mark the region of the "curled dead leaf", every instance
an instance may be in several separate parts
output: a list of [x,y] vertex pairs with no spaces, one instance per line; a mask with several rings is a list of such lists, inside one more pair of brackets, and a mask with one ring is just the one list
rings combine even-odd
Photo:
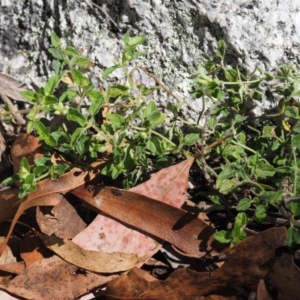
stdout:
[[66,261],[74,265],[84,269],[90,271],[98,273],[114,273],[124,271],[131,269],[140,263],[144,258],[138,258],[135,254],[118,252],[113,253],[109,253],[85,250],[73,242],[67,239],[62,239],[53,235],[49,237],[43,234],[37,233],[39,237],[43,240],[46,246]]

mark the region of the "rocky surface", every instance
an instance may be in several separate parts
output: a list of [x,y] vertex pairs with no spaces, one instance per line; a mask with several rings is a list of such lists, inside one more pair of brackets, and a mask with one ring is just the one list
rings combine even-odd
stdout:
[[[252,0],[180,0],[102,0],[94,1],[101,9],[91,4],[90,0],[17,0],[0,0],[0,71],[27,82],[33,81],[40,86],[52,72],[52,59],[47,50],[50,44],[49,36],[52,29],[67,43],[71,44],[93,60],[97,66],[90,72],[95,84],[101,82],[105,87],[106,83],[101,78],[102,70],[111,65],[114,58],[120,56],[122,35],[129,29],[135,34],[145,34],[148,40],[143,48],[148,53],[140,62],[159,77],[181,98],[189,102],[193,109],[186,112],[191,117],[195,117],[201,108],[201,102],[190,98],[189,93],[192,82],[191,75],[196,74],[198,65],[208,58],[213,57],[218,40],[222,38],[227,42],[229,50],[228,61],[231,65],[239,64],[252,71],[257,65],[269,70],[283,63],[299,63],[298,52],[300,48],[300,2],[296,0],[274,1]],[[114,72],[109,80],[122,80],[123,73]],[[167,101],[168,95],[159,95],[159,101]]]

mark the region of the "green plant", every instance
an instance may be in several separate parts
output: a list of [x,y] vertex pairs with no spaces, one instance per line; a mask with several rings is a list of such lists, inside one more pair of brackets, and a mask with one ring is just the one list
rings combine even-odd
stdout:
[[[275,220],[270,217],[272,213],[279,212],[281,216],[289,221],[291,227],[288,232],[288,244],[292,245],[300,242],[299,236],[293,233],[300,224],[297,220],[300,213],[300,202],[296,201],[288,203],[284,201],[285,197],[295,196],[300,194],[299,170],[300,164],[299,156],[300,136],[299,91],[300,73],[294,66],[282,66],[274,74],[264,73],[259,68],[250,74],[243,73],[237,68],[224,65],[226,44],[222,40],[218,44],[217,56],[219,61],[208,61],[204,67],[200,67],[193,95],[198,98],[202,96],[204,103],[209,99],[211,105],[208,111],[203,134],[207,136],[204,142],[207,144],[224,136],[229,136],[225,141],[205,154],[205,160],[200,161],[205,167],[208,177],[212,177],[214,196],[210,199],[217,204],[223,204],[228,208],[246,212],[237,214],[233,230],[218,232],[214,237],[222,242],[231,241],[233,245],[244,237],[246,232],[239,230],[254,222],[271,222]],[[280,98],[272,112],[259,112],[253,113],[252,108],[255,102],[266,100],[266,96]],[[267,91],[266,95],[262,93],[263,89]]]
[[[281,66],[274,74],[265,73],[259,68],[249,74],[225,64],[226,43],[219,40],[216,61],[208,61],[204,67],[200,66],[192,95],[196,98],[201,98],[203,102],[203,110],[197,122],[188,122],[182,119],[180,108],[184,103],[179,101],[156,77],[140,66],[133,66],[132,61],[137,57],[145,53],[138,51],[138,46],[144,42],[146,36],[140,35],[133,37],[127,32],[123,38],[124,50],[120,59],[114,61],[114,65],[106,69],[102,75],[103,79],[119,68],[123,71],[126,79],[126,83],[109,85],[106,90],[95,88],[86,73],[93,63],[71,46],[63,47],[59,38],[53,31],[50,38],[53,46],[49,51],[57,61],[54,74],[43,87],[36,91],[21,92],[23,96],[33,105],[30,111],[24,111],[28,120],[27,131],[36,133],[46,149],[58,151],[65,156],[69,164],[52,165],[49,154],[35,161],[35,166],[31,168],[25,158],[21,162],[19,173],[5,180],[5,184],[18,179],[21,185],[19,197],[23,197],[35,189],[36,183],[43,178],[55,178],[68,170],[74,165],[87,165],[102,157],[108,157],[109,163],[103,168],[102,173],[113,178],[122,177],[124,188],[131,186],[144,179],[145,174],[156,169],[172,164],[178,155],[187,157],[196,153],[197,161],[210,189],[200,193],[214,204],[222,204],[226,209],[233,224],[232,229],[220,230],[214,237],[221,242],[229,242],[233,245],[245,238],[252,225],[265,222],[276,223],[279,217],[288,221],[289,226],[287,241],[290,246],[300,243],[299,228],[300,201],[296,196],[300,194],[299,176],[300,160],[299,161],[300,131],[299,94],[300,72],[293,66]],[[175,98],[176,102],[163,107],[151,99],[151,94],[157,89],[162,89]],[[255,103],[278,97],[274,110],[253,113],[252,109]],[[139,72],[141,79],[135,80],[134,72]],[[150,80],[156,81],[157,85],[151,85]],[[60,93],[62,85],[66,90]],[[198,126],[200,120],[204,123]],[[59,123],[55,120],[59,116]]]
[[[132,60],[145,53],[136,49],[145,40],[145,36],[141,35],[130,38],[129,31],[123,36],[124,50],[120,60],[114,60],[114,65],[106,69],[102,75],[103,79],[117,69],[122,69],[126,77],[126,85],[116,84],[111,85],[105,90],[97,90],[85,73],[93,64],[89,59],[82,57],[80,53],[71,46],[63,47],[60,40],[56,34],[52,31],[51,40],[53,47],[48,50],[56,60],[55,73],[48,81],[45,86],[36,91],[26,91],[21,94],[33,105],[26,116],[28,120],[27,127],[27,133],[34,132],[43,143],[44,147],[49,150],[55,150],[64,155],[69,162],[74,165],[83,165],[88,164],[104,156],[109,157],[110,161],[102,170],[102,174],[109,176],[114,179],[122,174],[124,187],[131,186],[143,178],[148,171],[171,164],[176,154],[182,153],[199,140],[199,133],[184,134],[180,128],[181,121],[178,115],[180,104],[169,104],[167,108],[160,107],[150,97],[151,93],[160,87],[151,85],[145,69],[140,68],[146,76],[135,83],[133,71],[139,69],[137,65],[130,74],[128,68],[131,64]],[[52,165],[45,164],[40,176],[34,176],[35,168],[31,173],[26,163],[27,177],[20,173],[12,178],[6,179],[5,183],[18,179],[24,187],[18,196],[23,197],[33,190],[38,179],[47,177],[51,171]],[[65,85],[69,84],[63,93],[59,93],[58,89]],[[170,127],[166,132],[162,129],[166,126]],[[164,112],[168,110],[168,118]],[[24,160],[21,166],[25,166]]]

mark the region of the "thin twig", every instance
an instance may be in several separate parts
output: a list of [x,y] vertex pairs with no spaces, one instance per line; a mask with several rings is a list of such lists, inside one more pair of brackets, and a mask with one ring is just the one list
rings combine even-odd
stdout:
[[114,20],[110,17],[108,13],[104,11],[101,7],[94,3],[90,0],[89,2],[93,5],[99,9],[104,13],[107,18],[109,18],[114,25],[115,27],[119,29],[118,25],[116,24]]
[[[236,134],[233,130],[233,132],[231,132],[217,140],[211,144],[205,147],[205,151],[206,151],[220,144],[228,138],[234,136]],[[201,156],[202,155],[201,152],[199,152],[194,155],[194,157],[195,159]]]
[[134,71],[139,69],[146,73],[148,76],[155,80],[155,81],[164,91],[175,99],[178,103],[181,102],[179,98],[166,86],[153,74],[148,71],[145,67],[141,66],[136,66],[131,70],[130,74],[130,78],[134,81],[133,79],[133,75]]
[[201,155],[202,169],[204,176],[204,177],[209,184],[210,184],[210,186],[213,181],[207,170],[206,166],[207,166],[205,158],[206,150],[205,145],[204,147],[205,142],[205,138],[208,125],[208,121],[211,114],[211,109],[207,110],[205,114],[205,118],[204,123],[201,130],[201,137],[200,144],[201,152],[200,150]]
[[8,106],[11,112],[14,116],[19,125],[24,125],[26,122],[23,118],[18,112],[16,108],[14,106],[10,99],[5,94],[0,92],[0,96],[3,100]]
[[300,200],[300,196],[291,196],[289,197],[285,197],[282,199],[282,203],[285,205],[291,202],[296,202]]

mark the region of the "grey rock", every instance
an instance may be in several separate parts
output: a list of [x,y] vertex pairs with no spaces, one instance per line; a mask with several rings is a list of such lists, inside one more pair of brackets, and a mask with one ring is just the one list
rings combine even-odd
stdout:
[[[101,82],[105,87],[109,81],[124,81],[124,75],[120,72],[116,72],[106,81],[101,80],[101,73],[106,67],[111,66],[114,58],[119,58],[122,50],[122,37],[129,28],[133,34],[146,34],[147,42],[141,49],[147,51],[146,57],[138,59],[137,63],[143,65],[161,79],[181,99],[190,104],[185,112],[187,116],[195,119],[202,108],[202,101],[191,99],[189,94],[193,81],[190,76],[197,74],[197,66],[206,60],[213,57],[216,49],[217,41],[222,38],[228,43],[228,53],[227,62],[232,65],[240,65],[252,72],[257,65],[269,71],[281,64],[291,63],[299,64],[298,54],[300,43],[300,2],[296,0],[273,1],[251,0],[200,0],[99,0],[94,2],[102,8],[99,9],[88,0],[48,0],[1,0],[0,11],[0,71],[26,82],[32,80],[38,85],[44,83],[53,70],[53,60],[47,49],[50,45],[50,33],[53,29],[67,44],[71,44],[95,62],[95,68],[89,73],[95,84]],[[164,104],[168,101],[174,101],[167,95],[159,93],[156,100]]]

